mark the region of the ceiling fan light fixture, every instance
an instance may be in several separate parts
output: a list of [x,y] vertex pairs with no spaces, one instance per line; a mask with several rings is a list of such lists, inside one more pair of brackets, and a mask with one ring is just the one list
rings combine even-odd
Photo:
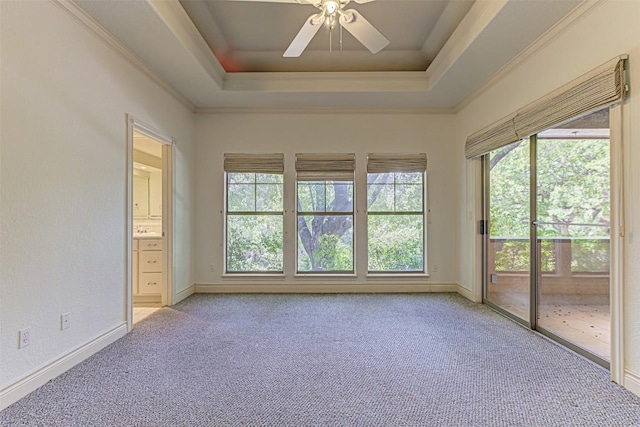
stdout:
[[355,9],[344,9],[352,1],[359,4],[369,3],[376,0],[234,0],[238,1],[281,2],[294,2],[305,5],[312,5],[321,12],[313,15],[308,18],[283,55],[285,57],[299,57],[309,44],[320,28],[323,23],[329,28],[329,51],[332,52],[332,33],[336,26],[340,26],[340,47],[342,51],[342,28],[350,33],[372,53],[377,53],[390,43],[387,39]]
[[337,12],[339,8],[339,4],[337,1],[333,0],[325,0],[323,4],[323,8],[326,14],[330,16],[333,15]]
[[334,28],[337,21],[335,15],[331,15],[327,17],[325,23],[327,27],[328,27],[330,31]]

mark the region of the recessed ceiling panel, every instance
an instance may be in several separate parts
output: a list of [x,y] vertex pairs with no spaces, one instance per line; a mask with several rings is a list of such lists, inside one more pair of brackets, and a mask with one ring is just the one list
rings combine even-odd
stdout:
[[[469,9],[474,0],[379,0],[364,4],[350,2],[343,8],[356,10],[391,42],[378,54],[372,54],[346,30],[342,31],[339,25],[331,31],[326,25],[322,26],[300,57],[283,59],[283,55],[309,17],[319,12],[318,8],[308,4],[221,0],[212,1],[196,0],[181,0],[181,4],[205,40],[228,72],[319,71],[425,71],[430,62],[423,48],[450,2],[455,2],[457,8]],[[438,33],[451,34],[463,17],[464,13],[458,15],[455,20],[447,19],[442,22]],[[446,41],[446,37],[435,41],[440,49]]]
[[134,64],[153,77],[188,107],[203,110],[222,108],[275,109],[333,108],[398,109],[428,108],[448,111],[467,99],[501,69],[538,39],[542,42],[596,7],[598,3],[581,0],[498,0],[494,1],[452,0],[378,0],[362,5],[352,2],[346,7],[356,9],[391,41],[379,54],[372,54],[349,35],[344,35],[344,51],[327,52],[326,31],[321,31],[299,58],[283,58],[282,54],[314,8],[308,5],[220,0],[144,1],[108,1],[76,0],[63,5],[72,9],[79,6],[94,19],[89,26],[100,25],[119,40],[104,39],[116,46]]

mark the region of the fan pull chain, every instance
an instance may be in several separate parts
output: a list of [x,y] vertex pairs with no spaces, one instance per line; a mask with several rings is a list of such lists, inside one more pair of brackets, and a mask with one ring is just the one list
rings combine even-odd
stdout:
[[340,25],[340,51],[344,50],[343,49],[343,27],[344,26]]

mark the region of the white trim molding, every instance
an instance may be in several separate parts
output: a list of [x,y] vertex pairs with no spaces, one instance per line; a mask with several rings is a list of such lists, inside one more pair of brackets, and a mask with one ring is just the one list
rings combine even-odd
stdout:
[[132,274],[133,246],[133,168],[134,134],[139,133],[153,140],[162,145],[162,213],[162,242],[163,262],[164,266],[162,292],[159,298],[162,305],[174,305],[174,257],[173,236],[175,212],[174,193],[173,188],[175,169],[175,139],[167,134],[153,127],[138,120],[133,115],[126,113],[127,139],[127,159],[126,168],[127,190],[126,201],[127,205],[125,222],[126,260],[126,276],[127,290],[126,307],[128,330],[131,331],[133,327],[133,302],[155,302],[158,296],[147,296],[139,295],[133,298],[133,278]]
[[392,109],[388,108],[338,108],[316,107],[288,108],[254,108],[248,107],[246,108],[196,108],[195,113],[198,114],[329,114],[337,114],[341,115],[348,114],[365,114],[369,115],[373,114],[394,115],[435,115],[439,114],[448,115],[456,114],[453,108],[396,108]]
[[163,79],[150,67],[99,23],[75,3],[70,0],[52,0],[52,2],[70,15],[73,19],[84,27],[91,33],[120,55],[174,98],[192,112],[195,110],[195,106],[184,96]]
[[233,92],[253,91],[266,92],[294,92],[313,93],[336,92],[344,93],[355,92],[426,92],[432,88],[427,74],[423,71],[374,71],[372,72],[294,72],[226,73],[223,91]]
[[239,283],[237,284],[195,284],[195,293],[287,293],[297,293],[301,294],[316,293],[407,293],[458,292],[458,285],[454,283],[440,283],[406,282],[392,284],[388,283],[382,284],[374,284],[368,283],[364,284],[350,283],[346,282],[334,283],[320,282],[316,283],[292,284]]
[[559,21],[530,45],[513,58],[492,76],[480,87],[455,106],[454,110],[458,113],[502,79],[525,60],[548,45],[562,34],[567,31],[599,6],[606,0],[585,0]]
[[636,395],[640,397],[640,375],[635,374],[627,370],[625,372],[624,382],[623,386],[628,390]]
[[173,303],[176,304],[181,301],[187,298],[195,293],[195,285],[192,284],[192,285],[183,290],[177,292],[174,297]]
[[152,0],[147,2],[158,16],[184,47],[189,51],[215,83],[219,89],[223,88],[226,72],[211,50],[211,49],[191,20],[182,6],[178,1],[162,1]]
[[47,364],[0,390],[0,410],[5,408],[34,391],[52,379],[60,375],[91,356],[127,334],[127,324],[125,322],[102,334],[96,338]]
[[457,293],[467,299],[473,302],[480,302],[482,301],[477,301],[474,297],[474,292],[460,285],[457,285],[456,290]]
[[434,59],[427,68],[426,73],[431,89],[449,71],[471,45],[486,29],[508,2],[508,0],[494,0],[489,2],[481,1],[475,2],[462,21]]
[[623,104],[619,103],[610,108],[610,171],[611,187],[610,215],[611,219],[610,246],[610,308],[611,322],[610,326],[611,340],[610,344],[611,356],[611,365],[610,372],[612,381],[623,384],[625,374],[624,367],[624,266],[625,256],[624,252],[625,242],[624,229],[625,225],[624,174],[625,165],[624,152],[627,151],[625,137],[623,114]]

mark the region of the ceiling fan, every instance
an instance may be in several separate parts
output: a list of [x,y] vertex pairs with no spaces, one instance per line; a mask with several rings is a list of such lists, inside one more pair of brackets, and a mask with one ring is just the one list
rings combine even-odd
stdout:
[[283,57],[299,57],[319,30],[323,23],[329,28],[331,38],[331,32],[338,24],[350,33],[372,53],[377,53],[390,43],[387,39],[355,9],[344,9],[352,1],[361,4],[372,2],[376,0],[232,0],[236,1],[250,1],[284,3],[292,3],[315,6],[320,12],[309,17],[284,54]]

